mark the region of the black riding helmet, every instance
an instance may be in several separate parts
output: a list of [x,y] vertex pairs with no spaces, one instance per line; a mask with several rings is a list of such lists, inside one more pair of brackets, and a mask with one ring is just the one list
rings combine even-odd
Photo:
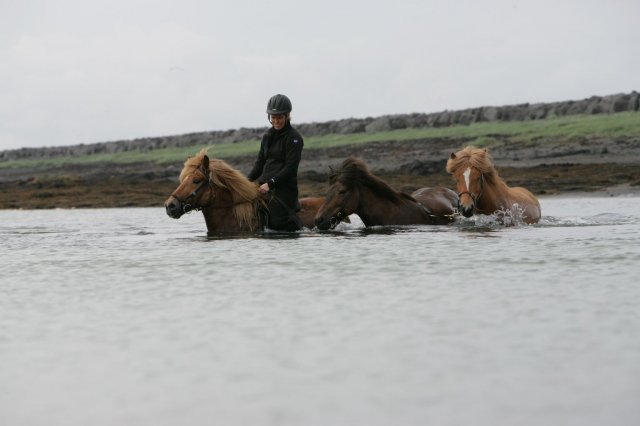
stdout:
[[292,111],[292,104],[288,97],[284,95],[280,94],[276,94],[269,99],[266,111],[267,114],[272,115],[276,115],[287,114]]

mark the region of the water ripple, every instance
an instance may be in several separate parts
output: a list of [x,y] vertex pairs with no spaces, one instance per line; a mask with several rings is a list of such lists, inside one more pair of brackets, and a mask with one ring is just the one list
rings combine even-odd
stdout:
[[640,218],[640,200],[543,200],[543,218],[539,224],[509,226],[486,217],[457,220],[450,226],[401,226],[365,228],[357,217],[333,231],[306,230],[292,234],[273,233],[207,238],[202,216],[192,215],[178,221],[166,217],[162,208],[0,212],[0,293],[0,417],[7,424],[39,424],[50,421],[72,425],[151,424],[226,424],[527,424],[633,425],[639,417],[637,399],[640,380],[640,286],[636,285],[640,248]]

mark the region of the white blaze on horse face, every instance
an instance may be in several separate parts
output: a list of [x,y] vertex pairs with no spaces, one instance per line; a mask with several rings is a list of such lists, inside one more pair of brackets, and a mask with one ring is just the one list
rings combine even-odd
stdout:
[[470,180],[471,168],[467,168],[464,172],[463,175],[465,180],[466,188],[467,191],[470,191],[470,186],[469,188],[470,182]]

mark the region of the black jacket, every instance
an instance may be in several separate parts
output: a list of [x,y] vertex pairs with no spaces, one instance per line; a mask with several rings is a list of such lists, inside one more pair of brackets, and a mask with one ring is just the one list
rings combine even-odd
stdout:
[[253,181],[257,179],[260,185],[267,182],[270,189],[292,187],[297,189],[297,173],[303,147],[303,139],[299,132],[294,129],[288,121],[284,128],[280,130],[275,130],[272,126],[263,136],[258,156],[251,171],[248,175],[249,180]]

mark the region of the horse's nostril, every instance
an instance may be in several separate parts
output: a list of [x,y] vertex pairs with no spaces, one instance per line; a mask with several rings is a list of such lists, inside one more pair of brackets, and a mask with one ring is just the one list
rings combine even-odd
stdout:
[[180,203],[176,200],[172,200],[165,203],[165,209],[168,216],[175,218],[179,218],[182,214]]

